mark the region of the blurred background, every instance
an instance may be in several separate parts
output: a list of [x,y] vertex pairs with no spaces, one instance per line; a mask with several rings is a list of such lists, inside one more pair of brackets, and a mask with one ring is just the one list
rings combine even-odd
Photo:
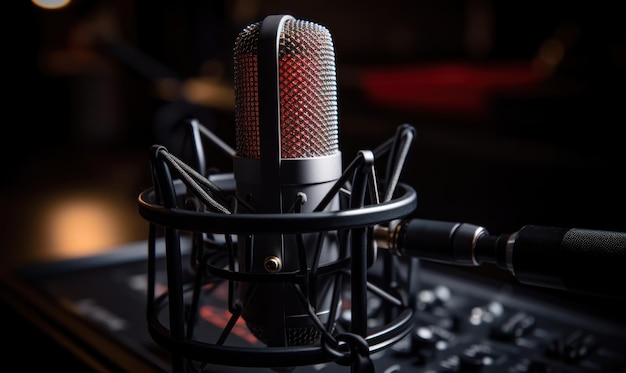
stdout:
[[[498,2],[489,0],[441,1],[322,1],[308,2],[237,0],[233,1],[182,1],[70,0],[58,8],[44,0],[40,2],[15,2],[5,14],[12,25],[4,37],[5,86],[2,193],[1,270],[34,262],[62,260],[116,250],[125,243],[147,239],[148,224],[137,213],[137,195],[151,185],[148,156],[149,146],[158,142],[183,158],[190,149],[184,119],[197,118],[234,147],[234,124],[231,51],[238,32],[269,14],[288,14],[327,26],[334,40],[337,65],[340,143],[346,163],[360,150],[373,148],[395,133],[397,126],[408,122],[417,128],[417,136],[403,179],[418,191],[417,217],[470,222],[486,227],[493,234],[513,232],[527,223],[626,231],[623,135],[626,73],[626,21],[614,3],[578,3],[567,1]],[[219,153],[207,148],[208,164],[228,172],[232,164]]]
[[[149,185],[148,146],[158,142],[182,157],[189,146],[184,119],[196,117],[234,147],[234,133],[231,50],[238,31],[270,14],[286,13],[327,26],[334,38],[339,88],[340,143],[346,163],[361,149],[370,149],[392,135],[399,124],[412,123],[418,132],[405,178],[420,194],[416,214],[426,218],[467,221],[483,225],[495,233],[512,231],[528,223],[626,230],[622,142],[626,42],[622,14],[608,5],[576,5],[563,1],[504,4],[487,0],[447,1],[390,1],[384,6],[376,2],[306,2],[296,5],[286,1],[199,1],[165,2],[72,0],[57,10],[30,2],[19,3],[14,29],[8,34],[4,57],[11,89],[7,93],[3,156],[5,160],[1,197],[8,213],[3,215],[4,255],[26,259],[52,259],[85,254],[146,236],[146,225],[136,212],[136,196]],[[209,151],[208,164],[229,171],[230,160]]]

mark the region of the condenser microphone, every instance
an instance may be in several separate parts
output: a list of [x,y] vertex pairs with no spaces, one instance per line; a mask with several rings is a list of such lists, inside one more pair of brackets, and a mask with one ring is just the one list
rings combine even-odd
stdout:
[[[375,266],[377,251],[367,233],[376,225],[407,217],[417,205],[416,190],[398,181],[416,131],[408,124],[399,127],[395,135],[372,150],[362,150],[343,168],[338,144],[337,81],[332,37],[326,27],[286,15],[272,15],[244,28],[237,37],[233,48],[236,146],[232,149],[208,134],[205,139],[217,145],[233,162],[233,172],[204,174],[202,134],[211,132],[192,120],[192,136],[200,171],[183,162],[161,145],[151,147],[151,166],[154,186],[139,194],[139,213],[150,222],[147,311],[150,334],[157,343],[171,351],[174,371],[183,373],[191,363],[280,369],[334,362],[352,367],[352,371],[372,372],[373,363],[368,356],[400,341],[412,331],[416,320],[414,296],[405,297],[398,287],[415,288],[415,271],[402,271],[384,254],[382,266]],[[157,296],[156,253],[159,233],[163,233],[168,291]],[[227,320],[203,320],[207,310],[226,316]],[[185,264],[182,258],[183,245],[190,245],[190,262]],[[217,334],[205,329],[217,327]]]
[[[338,144],[337,90],[335,60],[332,37],[324,26],[287,15],[272,15],[243,29],[236,39],[234,49],[234,71],[236,154],[233,158],[233,171],[238,199],[246,201],[246,206],[239,205],[237,213],[279,214],[339,210],[339,200],[335,198],[324,206],[318,206],[342,173],[342,159]],[[319,338],[318,331],[311,323],[306,307],[297,301],[297,296],[289,284],[269,281],[265,283],[243,285],[240,292],[244,305],[242,316],[253,335],[269,346],[311,345]],[[238,236],[238,252],[241,271],[247,273],[287,273],[335,260],[337,247],[334,237],[328,236],[319,244],[317,234],[256,234]],[[329,283],[320,277],[316,286],[316,314],[320,320],[327,321],[331,305],[328,293]],[[303,240],[307,248],[304,259],[298,251],[298,240]],[[302,260],[308,261],[303,267]]]

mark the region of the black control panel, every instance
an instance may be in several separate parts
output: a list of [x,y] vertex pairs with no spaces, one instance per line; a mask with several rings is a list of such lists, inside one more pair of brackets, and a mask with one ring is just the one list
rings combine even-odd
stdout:
[[402,365],[405,370],[416,369],[427,372],[626,372],[626,331],[614,309],[608,309],[606,315],[613,314],[617,319],[604,318],[589,311],[607,300],[598,300],[594,303],[582,304],[571,300],[559,299],[558,295],[541,300],[533,289],[520,289],[514,285],[500,285],[486,281],[471,282],[471,276],[460,277],[438,272],[424,270],[422,288],[419,294],[419,320],[411,339],[398,344],[392,348],[399,361],[405,360],[409,363]]
[[[420,372],[430,373],[457,372],[539,373],[548,372],[626,372],[626,308],[616,299],[585,297],[550,290],[530,288],[481,272],[429,263],[420,263],[417,299],[417,322],[413,331],[394,345],[370,356],[377,373]],[[73,345],[72,351],[77,350],[110,371],[142,371],[171,372],[170,353],[155,343],[149,334],[146,322],[146,243],[138,242],[114,253],[96,257],[29,267],[4,278],[2,292],[21,313],[36,318],[34,325],[48,325],[41,330],[53,330],[51,335]],[[317,366],[295,367],[292,372],[351,372],[351,367],[329,363]],[[247,368],[206,365],[201,368],[207,372],[271,372],[271,368]],[[213,327],[220,317],[219,309],[202,317],[198,334],[218,332]],[[234,333],[242,344],[254,343],[246,332]]]

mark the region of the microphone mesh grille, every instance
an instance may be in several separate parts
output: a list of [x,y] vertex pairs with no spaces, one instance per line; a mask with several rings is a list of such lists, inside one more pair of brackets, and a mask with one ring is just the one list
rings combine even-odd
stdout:
[[[331,35],[325,27],[309,21],[287,19],[279,38],[279,85],[281,152],[281,158],[305,158],[332,155],[338,151],[338,137],[337,90],[334,48]],[[260,94],[272,94],[258,91],[257,46],[261,22],[248,25],[236,38],[234,50],[234,78],[235,100],[236,151],[239,156],[260,159],[259,119],[258,100]]]

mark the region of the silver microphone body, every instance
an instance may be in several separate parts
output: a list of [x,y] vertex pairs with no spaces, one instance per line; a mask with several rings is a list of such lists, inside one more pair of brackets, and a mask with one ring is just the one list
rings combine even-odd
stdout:
[[[235,89],[236,154],[233,158],[236,195],[250,205],[261,220],[264,214],[312,213],[342,174],[342,157],[338,148],[336,72],[332,39],[327,29],[312,22],[297,20],[290,16],[275,15],[244,28],[237,38],[234,49]],[[326,233],[323,237],[316,233],[308,233],[300,235],[270,233],[238,236],[238,260],[241,272],[266,274],[270,280],[253,284],[245,283],[241,284],[239,293],[244,305],[242,315],[248,327],[257,338],[269,346],[289,346],[315,344],[319,339],[319,332],[312,321],[307,306],[300,301],[293,284],[272,280],[269,276],[300,271],[304,275],[313,268],[332,262],[338,258],[338,244],[336,235]],[[314,294],[309,294],[316,316],[323,322],[328,322],[329,309],[334,306],[330,298],[331,278],[315,278]],[[337,196],[324,210],[340,210],[340,204]],[[306,261],[300,256],[299,237],[304,245]],[[321,238],[321,251],[317,255],[316,248]]]

